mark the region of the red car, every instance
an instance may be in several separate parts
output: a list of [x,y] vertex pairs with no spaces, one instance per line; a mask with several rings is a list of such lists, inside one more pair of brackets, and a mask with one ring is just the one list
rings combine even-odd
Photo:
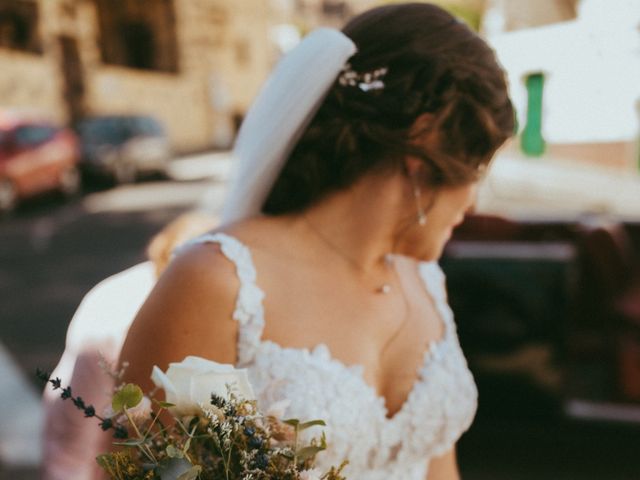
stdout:
[[72,195],[78,192],[80,185],[80,176],[78,167],[79,157],[79,142],[76,135],[70,129],[58,127],[48,121],[13,116],[0,112],[0,214],[11,211],[20,200],[45,192],[58,190],[67,195]]

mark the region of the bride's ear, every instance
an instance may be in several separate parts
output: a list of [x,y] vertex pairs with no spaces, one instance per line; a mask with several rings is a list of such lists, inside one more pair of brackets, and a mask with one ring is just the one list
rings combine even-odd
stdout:
[[[437,120],[435,115],[431,113],[423,113],[416,118],[409,130],[409,143],[414,147],[422,149],[426,152],[436,150],[438,143],[438,136]],[[407,156],[404,161],[404,165],[405,173],[412,178],[419,174],[424,167],[423,160],[413,156]]]
[[427,137],[435,130],[436,120],[436,116],[431,113],[421,113],[414,121],[409,130],[409,137],[413,143],[420,144],[424,142],[426,135]]

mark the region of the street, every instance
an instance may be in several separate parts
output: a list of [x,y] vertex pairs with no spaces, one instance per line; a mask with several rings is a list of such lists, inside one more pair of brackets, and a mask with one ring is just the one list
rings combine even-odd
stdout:
[[[81,200],[66,205],[60,204],[45,208],[33,207],[33,211],[18,212],[17,217],[1,224],[0,233],[2,267],[0,279],[3,295],[2,303],[3,317],[1,328],[3,342],[26,371],[33,371],[37,367],[52,369],[62,351],[66,326],[83,295],[98,281],[144,259],[146,244],[166,223],[195,204],[208,187],[208,181],[183,184],[164,182],[122,187],[113,191],[94,193]],[[135,190],[136,200],[130,202],[129,209],[122,206]]]
[[[215,211],[222,198],[228,163],[221,158],[215,171],[198,171],[198,161],[181,171],[174,172],[174,180],[148,180],[132,185],[90,192],[68,203],[53,196],[26,203],[11,217],[0,221],[0,282],[2,321],[0,325],[0,370],[5,388],[0,397],[5,415],[0,420],[0,478],[34,480],[39,459],[37,437],[41,415],[39,411],[39,389],[34,374],[36,368],[52,370],[63,350],[67,324],[84,294],[100,280],[145,259],[145,245],[167,222],[198,204],[205,194]],[[514,406],[517,415],[483,411],[482,392],[478,420],[460,443],[459,456],[463,478],[471,480],[584,479],[630,480],[640,478],[636,453],[640,440],[637,426],[574,424],[537,413],[535,405]]]
[[81,299],[93,285],[105,278],[145,259],[145,248],[152,236],[181,213],[199,205],[203,198],[217,205],[222,197],[223,182],[228,165],[227,156],[212,163],[210,156],[201,161],[197,157],[176,163],[171,172],[172,180],[149,179],[138,183],[109,189],[89,190],[85,195],[67,202],[53,194],[25,202],[11,216],[0,220],[0,300],[2,321],[0,325],[0,374],[5,388],[0,391],[0,403],[12,413],[0,419],[0,478],[36,478],[35,468],[40,458],[39,434],[42,418],[39,400],[41,388],[34,375],[37,368],[50,371],[55,367],[64,348],[66,328]]

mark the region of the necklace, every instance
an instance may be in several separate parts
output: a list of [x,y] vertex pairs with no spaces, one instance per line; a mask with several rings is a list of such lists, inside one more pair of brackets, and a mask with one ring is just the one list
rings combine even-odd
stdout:
[[[357,261],[345,253],[337,246],[327,238],[309,221],[307,217],[303,215],[303,219],[308,226],[321,241],[331,250],[352,266],[354,269],[371,278],[371,277]],[[385,282],[375,288],[375,293],[387,295],[392,291],[391,283]],[[389,269],[393,269],[393,260],[390,254],[386,254],[384,258],[385,266]]]
[[[398,285],[403,304],[403,311],[402,320],[394,331],[381,347],[380,356],[384,356],[390,346],[398,337],[408,323],[410,317],[411,309],[403,283],[391,254],[387,254],[384,259],[386,267],[392,270]],[[370,277],[370,275],[351,257],[346,254],[311,223],[306,216],[302,215],[304,220],[308,226],[321,241],[331,250],[352,266],[353,268]],[[380,294],[389,294],[392,290],[390,283],[385,282],[375,289],[375,293]]]

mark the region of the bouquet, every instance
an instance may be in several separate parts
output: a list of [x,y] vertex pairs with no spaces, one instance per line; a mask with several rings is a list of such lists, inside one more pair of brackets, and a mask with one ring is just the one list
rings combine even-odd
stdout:
[[38,372],[39,377],[61,391],[61,397],[72,402],[87,417],[98,418],[100,429],[113,432],[115,450],[99,455],[96,460],[111,480],[344,480],[341,472],[347,462],[324,473],[313,467],[316,454],[327,447],[324,434],[305,443],[300,441],[299,432],[312,427],[325,425],[322,419],[302,422],[297,419],[279,419],[286,401],[274,406],[266,413],[260,412],[245,370],[195,357],[188,357],[179,363],[172,363],[165,373],[155,366],[151,377],[154,383],[165,391],[165,402],[154,398],[155,391],[145,394],[136,384],[121,384],[114,391],[110,410],[103,415],[98,415],[93,406],[85,404],[81,397],[74,396],[70,386],[63,388],[60,378],[51,379],[45,372]]

